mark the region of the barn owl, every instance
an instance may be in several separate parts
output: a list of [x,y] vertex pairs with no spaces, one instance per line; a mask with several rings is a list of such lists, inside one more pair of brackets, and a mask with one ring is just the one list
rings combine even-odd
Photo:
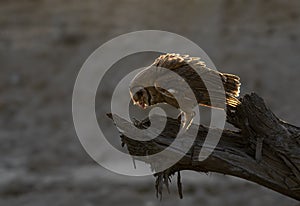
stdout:
[[[158,57],[153,64],[140,72],[132,79],[129,88],[131,98],[134,104],[144,109],[159,103],[164,103],[169,104],[180,110],[182,119],[182,129],[187,130],[192,123],[194,116],[193,108],[198,105],[219,108],[224,110],[228,107],[235,107],[241,103],[237,98],[239,96],[240,88],[240,79],[237,75],[222,73],[207,67],[203,61],[200,61],[200,58],[190,57],[188,55],[172,54],[166,54]],[[171,75],[174,71],[177,75]]]

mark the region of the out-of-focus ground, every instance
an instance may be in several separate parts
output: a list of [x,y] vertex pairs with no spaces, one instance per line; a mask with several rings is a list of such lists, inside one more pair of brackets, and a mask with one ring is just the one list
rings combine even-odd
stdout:
[[[300,61],[300,1],[296,0],[285,1],[281,0],[260,0],[247,1],[233,0],[171,1],[167,0],[157,1],[121,0],[117,1],[75,0],[68,1],[56,0],[26,0],[11,1],[5,0],[0,2],[0,179],[0,205],[16,206],[67,205],[143,205],[147,206],[156,205],[279,205],[297,205],[296,201],[252,183],[235,178],[214,174],[209,175],[192,173],[183,173],[184,200],[178,199],[174,181],[170,196],[166,192],[161,203],[155,198],[154,177],[126,177],[112,173],[98,166],[85,152],[76,136],[72,121],[71,106],[72,91],[76,76],[81,66],[90,53],[103,43],[118,35],[136,30],[149,29],[167,30],[184,36],[195,42],[206,51],[219,70],[240,75],[242,82],[242,94],[254,91],[264,98],[268,106],[281,118],[295,125],[300,125],[299,93]],[[117,134],[115,129],[111,123],[107,123],[106,128]],[[109,95],[104,95],[99,98],[107,99]]]

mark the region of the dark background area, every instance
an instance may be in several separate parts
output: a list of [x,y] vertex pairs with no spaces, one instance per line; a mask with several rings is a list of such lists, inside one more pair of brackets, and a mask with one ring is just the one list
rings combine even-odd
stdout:
[[[296,205],[297,202],[260,186],[237,178],[214,174],[209,175],[192,173],[183,173],[184,200],[179,200],[173,180],[170,196],[166,192],[161,203],[155,198],[154,177],[128,177],[115,174],[102,168],[89,157],[82,147],[76,135],[72,121],[71,104],[73,87],[77,74],[85,60],[97,47],[116,36],[137,30],[152,29],[170,31],[186,37],[197,43],[210,57],[220,71],[240,75],[242,83],[242,95],[254,91],[264,98],[268,106],[282,119],[296,125],[300,125],[300,111],[298,107],[300,99],[299,85],[300,43],[300,1],[294,0],[287,1],[279,0],[214,0],[184,1],[154,0],[150,1],[140,0],[101,1],[91,0],[84,1],[74,0],[67,1],[57,0],[20,0],[16,1],[2,0],[0,4],[0,182],[0,205],[26,205],[30,206],[47,205],[143,205],[147,206],[158,205]],[[108,99],[111,84],[107,81],[107,93],[101,93],[99,98]],[[151,61],[146,57],[137,59],[147,66]],[[116,132],[109,120],[106,125],[112,132]],[[105,148],[99,148],[100,155],[107,156]],[[105,113],[105,108],[98,105],[98,109]]]

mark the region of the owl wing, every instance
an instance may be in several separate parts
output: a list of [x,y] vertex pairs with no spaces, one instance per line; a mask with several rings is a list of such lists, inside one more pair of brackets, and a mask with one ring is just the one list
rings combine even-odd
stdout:
[[[154,82],[154,85],[158,91],[159,91],[164,95],[170,98],[175,98],[180,105],[180,101],[182,103],[181,107],[186,110],[192,108],[197,104],[201,104],[207,106],[211,106],[211,99],[209,98],[214,98],[213,101],[218,103],[217,106],[223,108],[225,104],[225,97],[224,92],[222,89],[222,81],[220,81],[220,77],[219,72],[212,70],[207,68],[202,64],[193,65],[192,68],[188,63],[179,65],[181,66],[176,66],[174,62],[171,61],[171,63],[164,63],[164,67],[163,72],[159,71],[160,75],[158,75]],[[207,87],[209,87],[210,93],[208,93]],[[206,79],[204,84],[203,79]]]
[[[196,97],[198,104],[206,106],[212,106],[224,109],[225,105],[236,106],[241,102],[236,98],[239,94],[239,90],[240,84],[239,79],[237,76],[229,74],[223,74],[215,70],[206,67],[205,63],[199,60],[199,58],[190,57],[186,55],[182,56],[175,54],[168,54],[160,56],[154,63],[153,66],[164,67],[166,71],[160,75],[156,80],[156,84],[161,87],[166,89],[168,92],[165,91],[166,95],[175,94],[182,99],[193,99],[193,94]],[[175,72],[178,76],[171,75],[169,74]],[[187,84],[181,83],[185,81]],[[187,91],[194,91],[192,93]]]
[[157,91],[158,91],[170,100],[170,102],[176,102],[178,103],[181,110],[186,111],[191,111],[198,103],[197,104],[197,99],[194,94],[193,91],[185,80],[180,76],[174,72],[170,71],[165,71],[165,72],[155,79],[154,84],[155,87]]

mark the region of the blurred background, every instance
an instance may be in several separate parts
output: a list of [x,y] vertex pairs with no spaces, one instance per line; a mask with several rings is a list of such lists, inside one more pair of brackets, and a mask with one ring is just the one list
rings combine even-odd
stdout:
[[[300,125],[299,93],[300,61],[300,1],[266,0],[214,0],[175,1],[165,0],[120,0],[116,1],[76,0],[63,1],[59,0],[1,0],[0,5],[0,168],[0,205],[28,205],[32,206],[49,205],[53,206],[68,205],[143,205],[147,206],[160,205],[297,205],[296,201],[250,182],[236,178],[217,174],[200,174],[188,172],[182,174],[184,199],[179,201],[174,180],[171,189],[171,195],[165,192],[162,202],[155,198],[154,177],[128,177],[115,174],[102,168],[89,157],[82,147],[76,135],[72,121],[71,104],[73,86],[78,72],[86,59],[97,47],[116,36],[137,30],[152,29],[170,31],[186,37],[197,43],[210,57],[220,71],[237,74],[241,77],[242,85],[241,95],[254,91],[264,98],[267,104],[278,117],[296,125]],[[117,132],[111,122],[107,120],[106,127],[112,132],[115,144],[121,144]],[[134,59],[140,65],[147,66],[153,59],[153,54]],[[97,97],[105,101],[109,98],[110,80],[106,82],[107,92],[101,92]],[[97,109],[104,114],[108,111],[100,104]]]

